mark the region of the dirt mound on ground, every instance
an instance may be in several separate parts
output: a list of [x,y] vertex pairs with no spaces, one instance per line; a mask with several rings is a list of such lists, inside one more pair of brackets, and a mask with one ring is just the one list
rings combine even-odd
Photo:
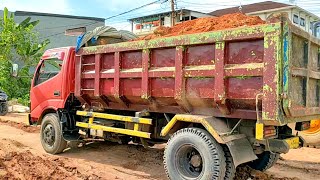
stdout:
[[239,166],[237,169],[235,180],[246,180],[250,179],[255,180],[300,180],[297,178],[279,178],[272,175],[267,174],[263,172],[255,170],[247,166]]
[[39,156],[32,153],[29,148],[16,141],[3,138],[5,139],[1,139],[0,150],[0,179],[6,179],[10,180],[19,179],[50,179],[54,180],[67,179],[82,179],[89,180],[101,179],[100,177],[91,173],[84,173],[77,168],[71,161],[67,159],[54,156],[46,155],[41,155]]
[[40,132],[40,127],[38,126],[30,126],[23,123],[15,122],[7,120],[4,120],[0,119],[0,125],[6,125],[17,128],[29,133],[36,133]]
[[68,165],[58,158],[51,158],[47,157],[45,158],[38,156],[33,155],[30,151],[25,151],[23,152],[10,152],[6,154],[2,157],[0,157],[0,170],[2,170],[2,173],[0,173],[0,179],[20,179],[18,178],[27,179],[45,179],[49,177],[49,179],[101,179],[97,176],[93,175],[87,175],[83,174],[77,170],[77,167]]
[[236,14],[229,14],[219,17],[206,17],[188,21],[178,24],[170,28],[171,27],[160,27],[155,30],[154,33],[141,38],[138,40],[148,40],[163,37],[167,37],[180,35],[197,33],[213,31],[232,28],[240,27],[245,26],[249,26],[262,24],[266,23],[260,17],[256,16],[247,16],[243,14],[239,13],[234,13]]

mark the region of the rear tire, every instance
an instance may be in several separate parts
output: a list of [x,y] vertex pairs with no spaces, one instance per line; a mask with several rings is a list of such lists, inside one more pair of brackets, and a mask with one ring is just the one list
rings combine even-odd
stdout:
[[0,105],[1,106],[0,109],[0,116],[5,116],[8,112],[8,103],[6,102],[1,102]]
[[261,171],[265,171],[270,168],[276,163],[280,156],[280,154],[276,153],[272,153],[268,151],[266,151],[261,154],[258,154],[257,157],[259,158],[249,163],[248,162],[248,167],[249,166],[254,169],[257,170]]
[[305,131],[300,131],[298,132],[298,136],[301,136],[302,138],[305,142],[305,146],[318,147],[320,147],[320,120],[312,120],[311,122],[310,129]]
[[228,147],[225,145],[224,144],[223,148],[226,160],[226,171],[224,180],[233,180],[235,176],[236,172],[236,169],[234,165],[233,159]]
[[41,126],[40,139],[41,137],[41,143],[44,149],[47,153],[53,154],[57,154],[63,152],[63,150],[67,147],[67,143],[68,142],[63,139],[62,132],[59,119],[57,114],[53,113],[52,113],[45,115],[45,116],[42,121]]
[[168,142],[164,154],[164,166],[166,173],[169,178],[173,180],[180,179],[208,179],[223,180],[225,175],[226,167],[226,162],[223,149],[208,132],[202,129],[196,128],[186,128],[178,131],[172,136]]

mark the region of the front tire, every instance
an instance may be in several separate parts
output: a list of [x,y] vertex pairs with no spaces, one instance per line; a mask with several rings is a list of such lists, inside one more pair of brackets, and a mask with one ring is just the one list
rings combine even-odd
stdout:
[[226,161],[223,149],[208,132],[202,129],[196,128],[187,128],[177,131],[170,139],[166,147],[164,154],[164,166],[166,173],[169,178],[173,180],[180,179],[192,179],[196,180],[201,179],[208,179],[223,180],[225,176]]
[[63,152],[67,145],[67,143],[63,138],[59,119],[57,114],[53,113],[52,113],[45,115],[45,116],[42,121],[41,126],[40,139],[41,137],[41,143],[44,149],[47,153],[53,154],[57,154]]
[[272,153],[268,151],[266,151],[261,154],[258,154],[257,157],[259,158],[247,164],[250,166],[250,167],[256,170],[263,171],[265,171],[270,168],[276,163],[280,156],[280,154],[276,153]]
[[0,102],[0,116],[5,116],[8,112],[8,103],[6,102]]

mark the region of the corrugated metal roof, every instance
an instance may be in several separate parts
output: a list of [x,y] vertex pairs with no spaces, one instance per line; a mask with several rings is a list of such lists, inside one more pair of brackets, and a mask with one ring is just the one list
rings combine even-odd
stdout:
[[[250,13],[254,12],[280,8],[292,6],[288,4],[287,4],[270,1],[266,1],[264,2],[256,3],[252,4],[244,5],[243,4],[241,12],[244,13]],[[221,16],[227,14],[235,13],[239,12],[239,6],[236,7],[228,8],[214,11],[207,14],[214,16]]]
[[90,17],[80,16],[66,15],[58,14],[44,13],[36,12],[20,11],[15,11],[14,14],[16,16],[43,16],[56,17],[67,18],[78,19],[82,19],[98,21],[105,22],[105,19],[104,18]]

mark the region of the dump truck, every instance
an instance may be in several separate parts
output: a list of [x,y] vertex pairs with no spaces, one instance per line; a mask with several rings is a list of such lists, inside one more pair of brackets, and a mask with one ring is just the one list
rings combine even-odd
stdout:
[[[280,154],[304,145],[304,140],[298,133],[310,130],[310,122],[320,118],[320,96],[319,92],[320,68],[320,40],[286,20],[282,20],[259,25],[147,40],[142,40],[95,46],[83,47],[76,53],[74,47],[66,47],[47,50],[41,58],[33,78],[30,94],[31,102],[31,112],[29,116],[29,124],[41,124],[41,142],[45,151],[52,154],[62,153],[66,148],[68,142],[76,142],[80,140],[110,140],[121,144],[134,143],[147,147],[160,143],[167,143],[164,153],[164,168],[169,179],[233,179],[237,166],[245,164],[262,171],[271,167],[277,160]],[[313,128],[319,128],[318,123],[313,123]]]

